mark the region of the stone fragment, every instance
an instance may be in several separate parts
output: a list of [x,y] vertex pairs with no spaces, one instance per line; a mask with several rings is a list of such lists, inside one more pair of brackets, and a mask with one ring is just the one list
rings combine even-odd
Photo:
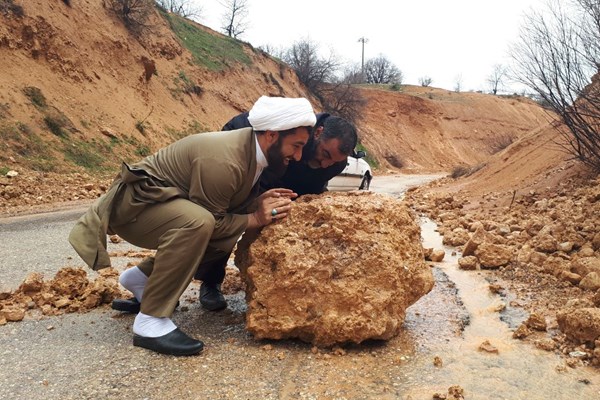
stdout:
[[535,237],[533,241],[534,247],[537,251],[545,253],[551,253],[557,250],[558,246],[557,240],[550,234],[546,233],[547,234],[541,234]]
[[592,342],[600,337],[600,308],[579,308],[575,309],[567,306],[567,307],[557,313],[557,318],[559,329],[569,337],[581,343],[584,342]]
[[544,316],[538,313],[531,313],[528,318],[525,322],[525,325],[530,328],[539,331],[546,331],[547,329],[547,324]]
[[477,257],[473,256],[465,256],[467,257],[462,257],[458,259],[458,264],[460,269],[467,270],[476,270],[478,266],[478,262]]
[[579,287],[586,290],[596,291],[596,290],[600,289],[600,273],[594,271],[589,273],[579,282]]
[[514,331],[512,337],[516,339],[523,339],[530,335],[531,335],[532,331],[529,329],[525,323],[523,323]]
[[42,274],[34,272],[29,274],[21,284],[17,290],[25,294],[29,294],[36,293],[41,291],[43,286],[43,278]]
[[475,252],[475,256],[478,258],[481,268],[492,269],[507,265],[511,260],[513,256],[513,251],[511,246],[501,245],[486,243],[482,243]]
[[444,235],[443,240],[443,244],[454,246],[461,246],[466,244],[470,239],[469,233],[466,229],[460,228],[455,228],[448,234]]
[[4,308],[0,311],[0,315],[8,321],[11,322],[15,322],[23,320],[25,315],[25,311],[23,309],[11,307],[9,308]]
[[475,251],[478,247],[480,245],[485,241],[491,241],[491,235],[484,229],[483,225],[477,227],[477,229],[472,235],[470,239],[465,243],[462,253],[463,256],[467,256],[474,255]]
[[[349,342],[358,343],[368,339],[390,339],[400,332],[406,313],[406,308],[430,291],[434,284],[431,270],[424,261],[419,227],[415,217],[405,203],[391,197],[370,192],[350,193],[329,192],[318,196],[304,196],[296,201],[291,217],[279,223],[265,227],[257,239],[248,247],[238,243],[235,262],[247,279],[247,296],[248,310],[246,316],[247,329],[258,339],[298,338],[319,346],[327,346]],[[368,223],[356,224],[356,215],[362,215]]]
[[577,285],[581,281],[582,277],[578,274],[568,271],[564,270],[566,271],[561,271],[558,276],[559,279],[565,281],[572,283],[573,285]]
[[546,351],[552,351],[556,349],[557,345],[555,341],[550,338],[543,338],[535,341],[534,343],[536,347]]
[[495,354],[499,353],[499,352],[498,348],[492,345],[489,341],[490,340],[486,340],[480,344],[479,349],[480,351],[484,351],[490,353],[495,353]]
[[565,242],[563,242],[558,244],[557,246],[557,250],[560,251],[567,253],[571,252],[573,249],[574,243],[569,241]]
[[592,248],[597,251],[598,250],[600,250],[600,232],[597,232],[592,239],[591,244]]
[[582,257],[576,259],[571,262],[570,268],[571,272],[573,272],[583,277],[587,275],[592,272],[600,273],[600,258],[590,257]]
[[445,253],[445,251],[440,249],[435,249],[431,254],[429,258],[431,262],[440,262],[444,259]]

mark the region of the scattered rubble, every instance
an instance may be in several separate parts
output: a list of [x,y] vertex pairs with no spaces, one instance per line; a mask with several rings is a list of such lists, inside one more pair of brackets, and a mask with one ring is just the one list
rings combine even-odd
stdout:
[[104,304],[110,303],[114,298],[123,297],[118,285],[118,272],[112,268],[103,269],[99,272],[99,276],[93,280],[89,280],[85,271],[81,268],[74,268],[66,267],[59,270],[53,279],[45,281],[40,273],[31,273],[14,292],[4,293],[0,297],[0,325],[10,322],[15,322],[23,320],[28,312],[38,309],[44,315],[57,315],[76,312],[85,312]]
[[[428,216],[438,223],[438,230],[444,238],[444,243],[456,246],[462,251],[458,260],[460,269],[471,270],[488,269],[502,284],[502,289],[517,295],[519,300],[510,305],[525,307],[530,313],[529,319],[512,333],[514,338],[532,341],[538,347],[567,354],[576,350],[587,355],[578,361],[600,366],[600,176],[590,180],[572,179],[562,181],[558,186],[546,191],[529,191],[525,193],[515,193],[514,202],[507,206],[497,206],[502,193],[488,193],[477,199],[469,198],[468,193],[451,193],[436,189],[445,183],[440,181],[407,193],[406,201],[418,212]],[[548,335],[544,340],[534,331]]]

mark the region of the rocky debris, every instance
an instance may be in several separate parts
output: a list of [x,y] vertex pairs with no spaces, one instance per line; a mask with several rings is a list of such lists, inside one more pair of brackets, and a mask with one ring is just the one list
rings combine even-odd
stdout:
[[435,400],[463,400],[464,398],[464,389],[461,387],[457,385],[453,385],[448,388],[448,392],[447,394],[441,393],[434,393],[432,397]]
[[[532,190],[515,194],[514,202],[501,207],[498,198],[511,198],[504,193],[487,193],[480,197],[470,198],[468,193],[447,193],[439,189],[440,182],[408,192],[405,199],[416,211],[430,217],[438,223],[438,231],[450,242],[454,242],[458,232],[468,231],[470,237],[463,246],[458,262],[461,269],[488,269],[487,273],[493,274],[501,279],[506,290],[516,294],[520,300],[514,303],[537,312],[561,331],[555,332],[549,326],[545,327],[553,336],[561,353],[566,355],[582,343],[587,344],[580,350],[588,355],[580,361],[600,366],[600,352],[598,336],[600,305],[600,176],[592,179],[577,178],[561,181],[557,186],[545,190]],[[513,333],[513,337],[533,341],[539,339],[531,332],[544,327],[540,318],[540,325],[530,320]],[[577,307],[564,305],[573,299],[581,299]],[[544,347],[553,347],[547,342]]]
[[48,206],[48,204],[82,200],[94,199],[106,192],[113,177],[99,178],[93,178],[87,174],[77,173],[67,175],[51,172],[42,172],[16,169],[13,177],[0,176],[0,214],[16,214],[20,212],[27,211],[36,206]]
[[123,296],[118,286],[118,272],[111,268],[101,270],[98,277],[92,281],[88,279],[86,272],[80,268],[65,267],[59,270],[53,279],[45,281],[40,273],[33,273],[26,277],[17,289],[0,300],[0,325],[2,320],[14,322],[23,320],[27,312],[35,309],[39,310],[45,315],[59,315],[64,313],[85,312],[111,302],[115,298]]
[[[322,347],[350,342],[359,343],[368,339],[389,339],[397,335],[402,327],[407,307],[431,290],[434,284],[432,272],[424,261],[419,227],[414,216],[404,203],[394,198],[369,192],[356,192],[344,193],[329,192],[318,196],[304,196],[297,200],[292,215],[283,222],[267,226],[249,247],[238,244],[235,261],[240,270],[247,270],[247,329],[258,339],[298,338]],[[365,223],[356,224],[356,215],[361,215]]]

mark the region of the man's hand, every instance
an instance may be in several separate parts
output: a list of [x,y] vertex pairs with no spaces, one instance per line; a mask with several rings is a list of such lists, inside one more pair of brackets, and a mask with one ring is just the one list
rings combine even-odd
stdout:
[[257,198],[258,204],[258,210],[249,216],[248,228],[256,228],[261,227],[273,222],[286,218],[292,207],[292,199],[296,198],[298,195],[291,190],[282,188],[276,188],[267,191]]

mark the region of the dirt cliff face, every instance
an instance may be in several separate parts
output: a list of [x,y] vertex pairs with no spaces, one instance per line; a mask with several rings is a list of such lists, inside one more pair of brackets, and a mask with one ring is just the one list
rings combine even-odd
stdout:
[[435,88],[411,86],[403,86],[401,92],[373,89],[363,89],[362,93],[368,101],[361,126],[362,142],[381,162],[382,168],[401,167],[403,172],[412,173],[448,171],[459,165],[473,166],[483,163],[491,156],[526,136],[532,131],[548,124],[549,118],[547,113],[531,100],[517,96],[503,97],[477,93],[459,93]]
[[[222,69],[212,69],[199,65],[158,12],[151,14],[149,22],[151,28],[138,35],[130,33],[118,18],[99,2],[73,2],[69,8],[62,2],[31,1],[23,2],[24,15],[0,14],[0,126],[2,140],[0,147],[0,168],[26,171],[68,173],[76,171],[93,175],[114,173],[121,160],[136,160],[181,137],[199,131],[219,130],[232,116],[249,109],[260,95],[299,97],[309,94],[290,69],[249,45],[238,42],[250,63],[228,61],[225,54],[220,59]],[[371,156],[379,162],[375,174],[399,169],[408,173],[449,171],[457,165],[478,165],[501,148],[546,124],[548,116],[534,102],[518,97],[510,98],[474,93],[458,93],[432,88],[404,86],[400,92],[367,88],[360,89],[368,102],[358,126],[362,142]],[[222,35],[196,23],[196,28],[222,39]],[[309,96],[316,112],[323,111],[318,101]]]
[[[401,202],[387,196],[364,192],[360,193],[329,193],[317,196],[304,196],[296,201],[293,216],[280,223],[265,227],[259,237],[248,249],[239,243],[237,251],[245,254],[236,256],[236,265],[247,272],[247,328],[255,337],[272,339],[297,338],[321,346],[350,342],[359,343],[368,339],[390,339],[399,333],[408,307],[433,288],[433,276],[429,266],[425,264],[418,225],[409,209]],[[358,224],[357,215],[369,216]]]
[[[113,169],[120,159],[137,159],[187,134],[219,129],[233,116],[248,109],[261,95],[305,97],[307,93],[291,70],[245,43],[239,45],[251,63],[229,62],[224,55],[220,61],[227,67],[211,69],[198,64],[158,11],[152,13],[148,22],[149,28],[138,35],[132,34],[117,17],[99,2],[73,2],[69,8],[62,2],[30,0],[22,3],[24,16],[0,13],[0,126],[2,141],[0,148],[0,167],[64,173],[78,170],[95,173]],[[194,24],[198,30],[209,32],[222,40],[223,36],[200,25]]]

